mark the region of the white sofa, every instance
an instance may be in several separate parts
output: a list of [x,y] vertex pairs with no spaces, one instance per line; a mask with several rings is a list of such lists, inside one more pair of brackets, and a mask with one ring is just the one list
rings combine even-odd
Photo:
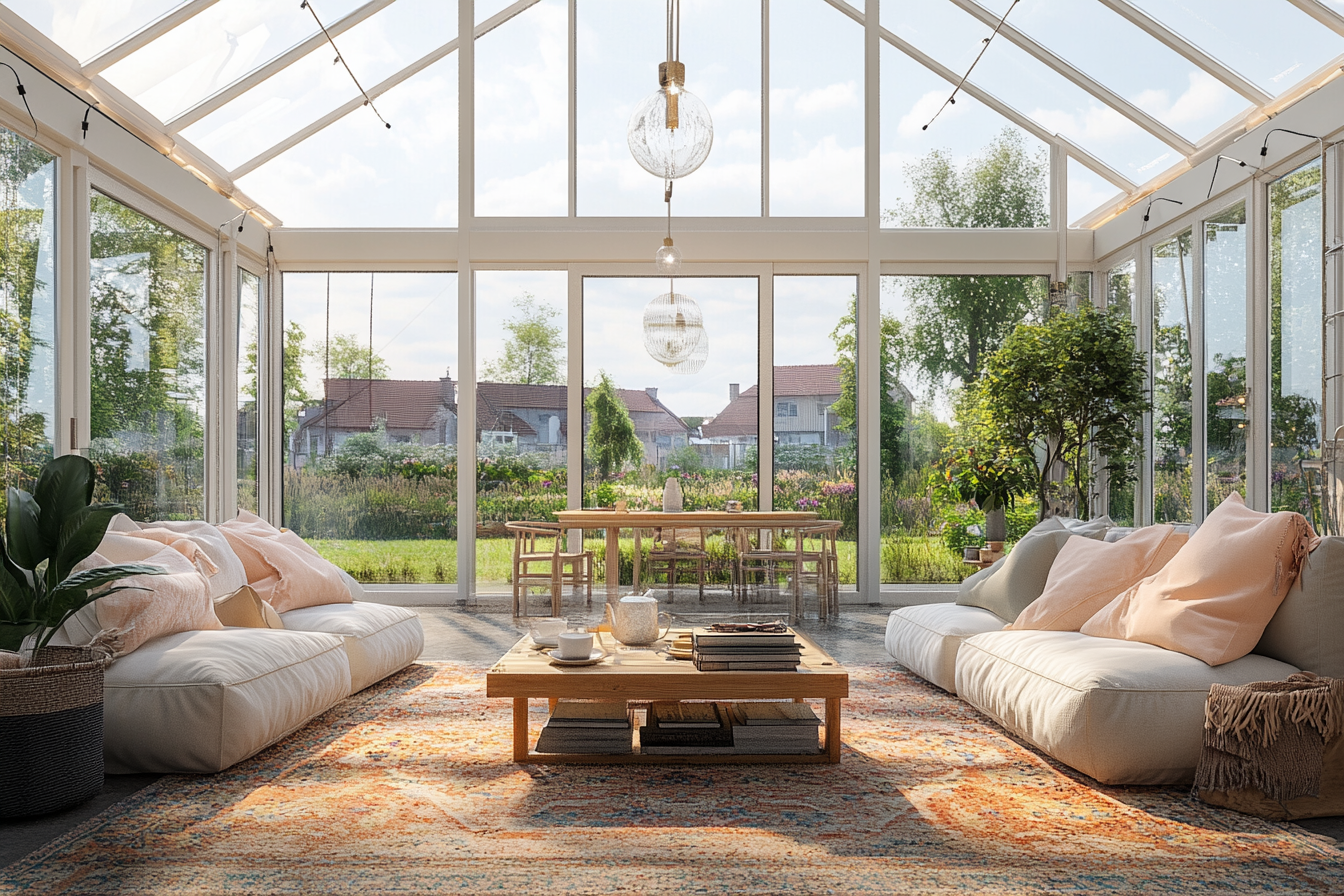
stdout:
[[1106,784],[1184,784],[1192,782],[1202,743],[1205,699],[1212,683],[1238,684],[1284,678],[1301,669],[1332,677],[1344,677],[1344,538],[1326,538],[1308,557],[1301,574],[1251,654],[1214,668],[1190,656],[1143,643],[1091,637],[1076,632],[1003,631],[1007,621],[982,608],[947,603],[905,607],[890,614],[885,639],[886,650],[911,672],[960,697],[1012,733],[1064,763]]

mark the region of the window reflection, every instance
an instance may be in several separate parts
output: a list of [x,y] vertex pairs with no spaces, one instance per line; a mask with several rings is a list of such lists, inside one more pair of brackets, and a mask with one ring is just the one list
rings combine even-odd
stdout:
[[1192,293],[1193,277],[1192,232],[1188,230],[1155,246],[1152,251],[1152,285],[1153,303],[1151,341],[1152,346],[1151,367],[1153,414],[1152,446],[1154,475],[1153,486],[1153,520],[1159,523],[1193,520],[1192,360],[1190,342],[1194,309]]
[[1246,430],[1248,423],[1248,385],[1246,363],[1246,279],[1247,223],[1244,202],[1204,223],[1204,271],[1203,286],[1207,461],[1206,508],[1211,510],[1233,491],[1246,496]]

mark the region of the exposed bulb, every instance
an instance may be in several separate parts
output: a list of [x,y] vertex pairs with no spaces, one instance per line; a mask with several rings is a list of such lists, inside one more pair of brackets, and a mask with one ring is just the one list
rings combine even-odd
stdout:
[[680,250],[675,247],[671,238],[664,239],[664,245],[658,249],[655,255],[655,264],[660,274],[673,275],[677,273],[681,267],[682,257]]

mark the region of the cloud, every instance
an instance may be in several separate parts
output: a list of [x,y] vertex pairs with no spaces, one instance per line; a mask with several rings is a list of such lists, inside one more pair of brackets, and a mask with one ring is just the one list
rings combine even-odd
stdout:
[[535,169],[513,177],[490,179],[480,186],[476,199],[478,213],[485,215],[516,216],[566,215],[567,211],[567,162],[562,159],[547,162]]
[[[938,113],[939,109],[946,101],[951,93],[946,88],[925,93],[915,102],[908,113],[901,117],[897,127],[898,135],[905,138],[913,138],[921,135],[923,127]],[[949,105],[941,114],[940,119],[950,119],[960,115],[966,106]]]
[[863,146],[842,147],[834,135],[828,135],[812,145],[805,155],[788,158],[773,158],[771,168],[771,215],[850,216],[863,214]]
[[1093,103],[1079,116],[1064,110],[1036,108],[1027,115],[1049,131],[1060,134],[1086,148],[1092,148],[1095,144],[1125,139],[1132,136],[1137,127],[1118,112],[1108,107]]
[[802,93],[794,103],[794,110],[801,115],[815,115],[840,109],[856,107],[859,103],[857,84],[853,81],[837,83]]
[[711,107],[711,115],[716,124],[721,120],[726,120],[736,116],[749,116],[754,119],[759,115],[760,103],[759,93],[740,89],[731,91]]

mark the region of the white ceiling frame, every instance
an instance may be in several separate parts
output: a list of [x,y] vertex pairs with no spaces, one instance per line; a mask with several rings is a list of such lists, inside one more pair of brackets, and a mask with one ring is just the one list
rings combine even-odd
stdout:
[[[165,124],[170,131],[179,131],[195,123],[296,62],[317,48],[327,43],[327,38],[319,31],[181,113]],[[326,29],[333,38],[343,33],[394,2],[396,0],[371,0],[330,25]]]
[[1288,0],[1294,5],[1313,18],[1338,34],[1344,37],[1344,16],[1332,9],[1317,0]]
[[[244,163],[229,173],[230,179],[236,180],[258,168],[366,104],[365,96],[359,95]],[[458,46],[458,37],[432,51],[413,63],[390,76],[367,91],[369,100],[374,99],[454,52]],[[477,40],[541,0],[519,0],[475,27],[474,36]]]
[[167,33],[215,4],[219,0],[191,0],[170,11],[158,19],[81,65],[82,70],[86,76],[91,78]]
[[[1005,21],[999,29],[1000,34],[1044,64],[1164,143],[1179,150],[1184,155],[1189,156],[1195,152],[1196,145],[1116,93],[1095,80]],[[999,26],[1000,17],[972,0],[950,0],[957,6],[991,27]]]
[[[964,81],[960,89],[1049,145],[1058,142],[1064,144],[1070,156],[1109,182],[1131,193],[1137,186],[1122,174],[1085,150],[1050,132],[1026,115],[969,81]],[[961,80],[960,76],[886,28],[880,28],[880,37],[918,63],[954,85]],[[862,25],[864,14],[842,0],[825,0],[828,4]]]
[[1273,97],[1248,79],[1202,50],[1126,0],[1097,0],[1179,54],[1259,107],[1272,102]]

